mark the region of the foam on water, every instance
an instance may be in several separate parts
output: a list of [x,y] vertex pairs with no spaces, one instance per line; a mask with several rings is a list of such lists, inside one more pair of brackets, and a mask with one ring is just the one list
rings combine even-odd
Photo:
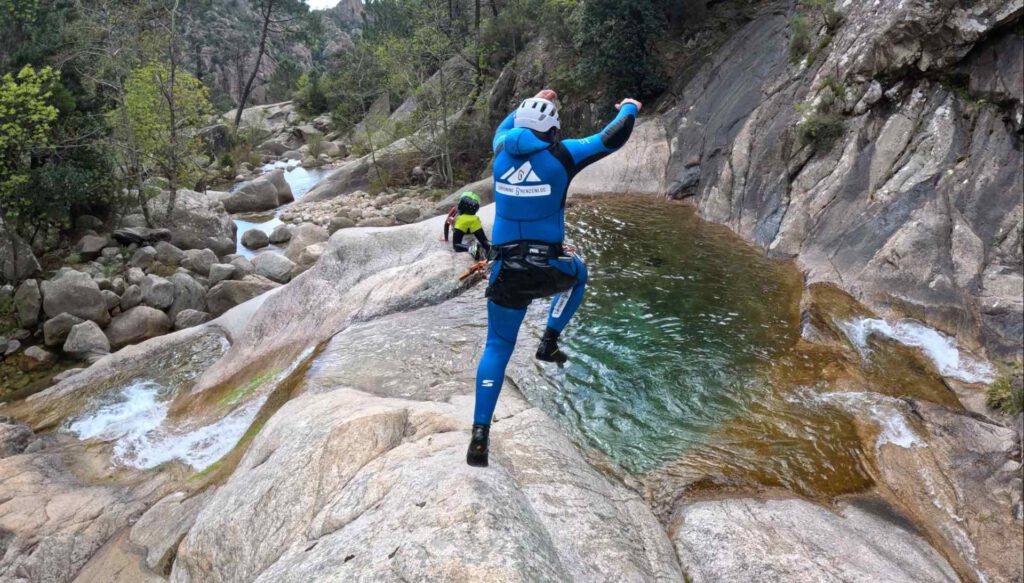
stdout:
[[115,440],[140,432],[144,433],[158,427],[166,417],[169,400],[162,395],[164,388],[154,381],[142,380],[129,385],[118,394],[112,402],[102,404],[95,410],[67,424],[66,430],[82,439],[92,439]]
[[167,420],[171,396],[166,388],[156,382],[143,380],[131,384],[115,394],[110,402],[104,403],[68,423],[65,430],[81,439],[97,439],[114,442],[113,461],[118,464],[141,469],[152,468],[169,461],[178,460],[196,469],[205,468],[230,451],[244,434],[255,417],[264,399],[254,399],[211,425],[197,426],[188,423],[176,424]]
[[995,378],[995,371],[991,365],[982,359],[976,358],[959,349],[954,339],[916,321],[907,319],[898,321],[893,326],[884,320],[875,318],[856,318],[839,324],[849,340],[865,357],[871,352],[867,343],[870,335],[877,335],[894,340],[908,346],[919,348],[936,366],[942,375],[970,383],[991,383]]
[[113,457],[114,461],[128,466],[145,469],[152,468],[169,461],[178,460],[197,470],[203,469],[224,456],[237,444],[251,424],[263,400],[257,400],[238,409],[213,424],[195,428],[183,427],[160,427],[144,432],[134,432],[119,440],[115,445]]
[[876,440],[876,449],[886,444],[891,444],[904,448],[928,446],[909,425],[904,409],[906,405],[898,399],[876,393],[864,392],[830,392],[822,393],[808,389],[786,398],[792,402],[799,402],[816,406],[833,406],[869,419],[879,428],[879,434]]

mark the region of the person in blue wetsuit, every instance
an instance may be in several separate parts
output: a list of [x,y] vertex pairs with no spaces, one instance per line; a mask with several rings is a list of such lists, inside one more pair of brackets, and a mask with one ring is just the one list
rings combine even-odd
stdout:
[[641,103],[631,98],[617,104],[618,116],[599,133],[582,139],[561,139],[555,92],[548,89],[526,100],[498,126],[493,142],[496,214],[493,227],[491,256],[494,262],[487,290],[488,331],[485,349],[477,370],[474,421],[466,463],[473,466],[487,466],[489,429],[508,363],[514,350],[519,329],[531,300],[553,296],[546,329],[536,353],[538,360],[562,364],[567,358],[558,347],[558,338],[582,302],[587,279],[587,270],[580,258],[564,251],[564,210],[568,186],[575,175],[584,168],[619,149],[630,137]]

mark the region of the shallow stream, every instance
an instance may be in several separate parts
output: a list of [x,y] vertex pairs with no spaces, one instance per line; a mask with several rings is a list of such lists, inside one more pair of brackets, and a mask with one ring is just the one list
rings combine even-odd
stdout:
[[[298,161],[292,160],[266,164],[263,168],[264,173],[277,169],[285,169],[284,178],[291,188],[295,200],[297,201],[334,170],[328,167],[308,169],[298,165]],[[262,251],[281,251],[284,250],[274,245],[259,251],[250,250],[241,243],[243,232],[255,229],[261,230],[269,234],[279,225],[283,224],[279,217],[286,204],[273,210],[262,213],[250,213],[235,215],[233,220],[237,227],[237,236],[236,253],[249,258]],[[243,181],[235,184],[231,187],[230,192],[234,192],[247,182]]]

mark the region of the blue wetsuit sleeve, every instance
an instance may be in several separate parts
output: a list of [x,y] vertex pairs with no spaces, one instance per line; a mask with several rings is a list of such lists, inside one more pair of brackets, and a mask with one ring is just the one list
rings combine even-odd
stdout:
[[492,142],[492,151],[497,152],[498,148],[503,142],[507,133],[514,128],[514,119],[515,111],[513,111],[499,124]]
[[637,114],[637,107],[631,103],[622,106],[617,116],[599,133],[585,138],[564,140],[561,142],[569,153],[575,166],[574,171],[576,172],[610,154],[622,147],[631,135]]

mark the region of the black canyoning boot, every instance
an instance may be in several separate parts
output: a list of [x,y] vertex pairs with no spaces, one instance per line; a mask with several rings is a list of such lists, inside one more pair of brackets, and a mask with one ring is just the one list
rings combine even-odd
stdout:
[[467,464],[476,467],[488,467],[488,455],[489,425],[477,424],[473,424],[471,441],[467,453]]
[[557,341],[560,333],[552,328],[547,327],[535,355],[538,360],[562,364],[567,361],[567,356],[559,349]]

